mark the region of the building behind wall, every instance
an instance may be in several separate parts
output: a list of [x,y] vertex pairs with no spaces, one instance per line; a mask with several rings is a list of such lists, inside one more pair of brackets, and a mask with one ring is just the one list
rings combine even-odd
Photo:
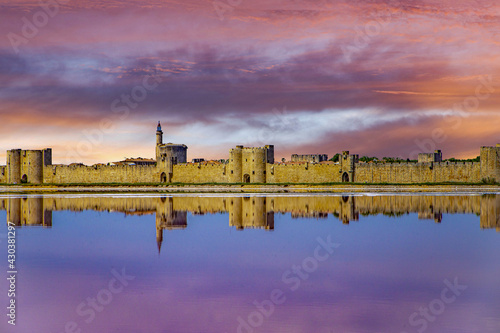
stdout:
[[301,162],[318,163],[326,161],[328,161],[328,155],[326,154],[306,154],[304,155],[295,154],[291,155],[291,161],[294,162]]
[[422,153],[418,154],[418,163],[428,163],[441,162],[443,161],[442,154],[441,150],[437,150],[433,153]]

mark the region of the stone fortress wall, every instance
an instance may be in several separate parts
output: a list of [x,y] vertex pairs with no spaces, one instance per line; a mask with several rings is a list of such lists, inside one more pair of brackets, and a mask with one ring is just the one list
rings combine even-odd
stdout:
[[484,180],[500,182],[500,143],[495,147],[481,147],[480,152],[480,162],[443,162],[441,150],[426,154],[420,154],[418,162],[384,163],[363,163],[359,161],[359,155],[351,154],[347,151],[343,152],[338,163],[328,161],[310,162],[311,155],[301,155],[296,162],[274,163],[274,146],[254,147],[237,146],[229,151],[229,159],[224,163],[217,161],[207,161],[195,163],[187,163],[187,146],[181,144],[163,143],[163,133],[159,123],[156,134],[156,165],[96,165],[92,166],[78,165],[52,165],[52,149],[36,150],[27,150],[15,149],[7,152],[7,166],[0,166],[0,183],[15,184],[25,183],[38,184],[86,184],[127,183],[131,184],[146,183],[186,183],[190,184],[209,183],[344,183],[352,182],[365,184],[384,183],[444,183],[448,182],[479,183]]
[[[155,167],[147,166],[125,165],[98,165],[94,166],[76,165],[52,165],[44,168],[43,172],[44,178],[43,183],[50,184],[90,183],[143,183],[160,182],[160,177],[159,170]],[[32,181],[31,177],[27,176],[31,183],[40,184],[39,182]]]
[[[481,163],[461,162],[441,162],[435,163],[431,162],[429,163],[382,163],[378,164],[372,163],[365,163],[356,165],[354,181],[360,183],[436,183],[453,182],[478,183],[482,181],[481,167]],[[500,178],[495,179],[500,180]]]

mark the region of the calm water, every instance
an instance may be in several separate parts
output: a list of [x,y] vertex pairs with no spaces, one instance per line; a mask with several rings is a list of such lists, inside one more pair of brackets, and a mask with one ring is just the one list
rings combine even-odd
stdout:
[[[408,332],[500,332],[500,197],[492,195],[456,196],[238,196],[132,196],[128,195],[76,196],[4,196],[0,196],[0,220],[15,222],[17,247],[16,327],[7,324],[7,279],[1,279],[0,290],[3,311],[0,332],[76,332],[320,332]],[[7,276],[7,225],[3,223],[0,229],[1,269]]]

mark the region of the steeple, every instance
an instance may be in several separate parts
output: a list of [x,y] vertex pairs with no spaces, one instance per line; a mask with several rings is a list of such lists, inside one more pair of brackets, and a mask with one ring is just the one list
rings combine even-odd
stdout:
[[159,145],[163,144],[162,140],[163,132],[161,128],[161,125],[159,120],[157,127],[156,136],[156,144]]

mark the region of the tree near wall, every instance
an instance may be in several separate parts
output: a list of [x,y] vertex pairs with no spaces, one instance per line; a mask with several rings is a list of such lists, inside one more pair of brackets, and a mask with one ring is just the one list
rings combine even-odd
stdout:
[[334,155],[329,161],[335,162],[339,162],[340,156],[340,154],[338,153]]

